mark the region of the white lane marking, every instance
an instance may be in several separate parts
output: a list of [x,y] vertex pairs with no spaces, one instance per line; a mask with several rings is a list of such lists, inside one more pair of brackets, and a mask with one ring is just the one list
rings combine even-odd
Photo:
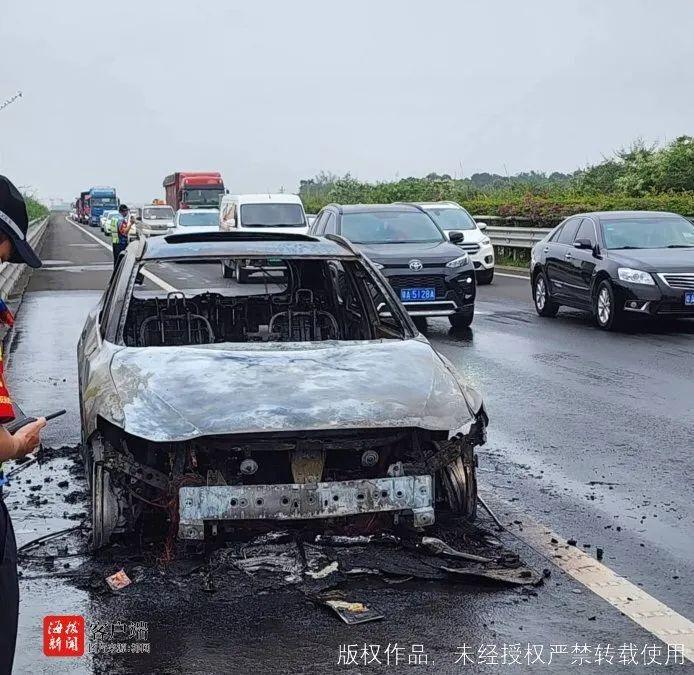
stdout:
[[[177,289],[147,270],[143,269],[141,271],[143,275],[164,290],[168,292],[175,292]],[[66,217],[66,221],[79,229],[85,234],[90,237],[106,249],[112,252],[112,246],[109,245],[101,239],[81,226],[70,218]]]
[[149,271],[145,269],[141,269],[141,273],[147,278],[164,290],[168,292],[175,292],[179,290],[177,288],[169,284],[160,278]]
[[511,274],[498,272],[495,272],[495,276],[505,277],[510,278],[522,279],[526,281],[530,280],[529,276]]
[[[524,515],[522,521],[522,529],[514,525],[505,526],[510,532],[549,558],[558,567],[640,626],[667,644],[681,648],[683,657],[694,663],[694,623],[670,608],[606,566],[575,546],[571,546],[551,529],[536,522]],[[551,543],[553,537],[558,543]]]

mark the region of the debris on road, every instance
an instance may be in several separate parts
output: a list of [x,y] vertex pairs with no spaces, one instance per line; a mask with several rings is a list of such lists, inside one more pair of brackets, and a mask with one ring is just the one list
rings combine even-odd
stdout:
[[114,574],[106,578],[105,580],[108,585],[113,591],[118,591],[128,586],[132,583],[123,568]]
[[331,595],[316,598],[317,601],[333,610],[342,620],[345,624],[352,625],[359,624],[384,619],[385,617],[382,613],[370,608],[365,604],[361,602],[353,602],[345,600],[343,594],[329,594]]
[[512,569],[462,568],[454,568],[442,566],[441,569],[450,574],[451,578],[460,577],[468,579],[475,579],[486,580],[514,585],[537,585],[543,579],[538,574],[524,567]]
[[436,555],[443,555],[483,563],[492,563],[493,559],[455,550],[439,538],[433,537],[423,537],[421,543],[422,546]]

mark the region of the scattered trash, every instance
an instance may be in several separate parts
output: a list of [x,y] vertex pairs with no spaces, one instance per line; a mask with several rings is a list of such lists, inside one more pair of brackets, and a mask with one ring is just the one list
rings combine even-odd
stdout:
[[360,602],[351,602],[339,599],[327,599],[322,601],[322,603],[333,610],[346,624],[351,625],[369,622],[384,619],[384,615]]
[[111,590],[116,591],[120,590],[128,586],[132,583],[131,581],[123,569],[110,576],[105,579],[106,582],[111,589]]
[[493,519],[500,531],[505,529],[500,521],[483,499],[478,492],[477,499],[480,504],[489,515]]
[[603,548],[599,547],[597,547],[596,552],[596,556],[598,561],[601,561],[603,558],[604,553]]
[[575,539],[570,539],[567,541],[568,545],[572,546],[576,546],[577,542]]
[[57,486],[60,488],[65,488],[69,486],[69,481],[65,480],[63,480],[59,482],[58,481]]
[[314,538],[316,543],[331,545],[338,545],[342,546],[347,545],[364,545],[372,542],[374,538],[373,535],[359,535],[355,536],[333,535],[319,535]]
[[423,537],[420,544],[430,552],[436,555],[441,555],[463,559],[483,563],[490,563],[494,562],[492,559],[485,557],[459,551],[451,547],[442,540],[435,537]]
[[459,577],[473,579],[482,579],[514,585],[536,585],[542,580],[539,575],[527,568],[511,569],[462,568],[452,568],[444,566],[440,568],[449,574],[453,578]]
[[383,579],[386,583],[394,585],[401,584],[410,581],[415,577],[411,576],[400,577],[388,576],[384,576]]
[[338,571],[338,561],[333,561],[322,569],[317,571],[307,570],[306,575],[314,579],[321,579],[326,577],[333,573]]

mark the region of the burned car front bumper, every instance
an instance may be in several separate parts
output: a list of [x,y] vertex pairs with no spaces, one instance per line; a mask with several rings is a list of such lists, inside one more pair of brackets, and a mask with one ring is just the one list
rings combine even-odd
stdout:
[[201,540],[205,538],[205,523],[217,524],[223,521],[274,520],[279,521],[336,518],[370,513],[393,512],[411,516],[415,527],[431,526],[434,522],[434,499],[432,478],[429,474],[356,480],[295,484],[284,484],[184,487],[179,488],[179,538]]

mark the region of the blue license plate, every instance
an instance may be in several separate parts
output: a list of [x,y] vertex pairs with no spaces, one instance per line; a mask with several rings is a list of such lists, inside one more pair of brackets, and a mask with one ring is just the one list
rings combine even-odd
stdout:
[[405,288],[400,290],[400,298],[402,302],[415,301],[423,301],[434,300],[436,296],[435,288]]
[[684,296],[684,304],[687,305],[694,305],[694,290],[692,291],[685,291]]

